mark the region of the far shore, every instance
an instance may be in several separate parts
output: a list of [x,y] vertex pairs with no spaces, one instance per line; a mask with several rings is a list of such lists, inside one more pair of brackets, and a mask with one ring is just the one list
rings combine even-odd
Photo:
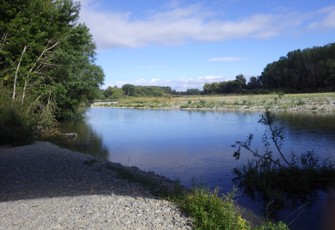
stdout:
[[131,108],[138,109],[161,109],[184,110],[218,111],[263,111],[267,108],[276,111],[305,112],[335,112],[335,93],[312,93],[308,94],[288,94],[284,95],[279,98],[277,94],[257,95],[211,95],[189,96],[159,97],[127,97],[116,100],[104,101],[97,101],[93,103],[91,107]]

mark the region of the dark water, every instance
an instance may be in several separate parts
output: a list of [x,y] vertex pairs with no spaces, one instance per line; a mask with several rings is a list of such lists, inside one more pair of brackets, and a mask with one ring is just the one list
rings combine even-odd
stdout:
[[[260,141],[265,129],[258,121],[261,113],[241,112],[217,112],[166,110],[145,110],[102,108],[93,108],[88,111],[84,122],[62,124],[65,130],[78,133],[77,143],[82,151],[86,151],[119,163],[130,166],[136,166],[143,170],[152,171],[180,181],[184,186],[191,187],[193,182],[212,188],[219,186],[224,193],[231,190],[233,186],[232,177],[233,179],[232,169],[245,163],[250,155],[243,155],[239,161],[235,160],[232,155],[235,149],[230,146],[239,140],[246,140],[247,135],[251,133],[255,135],[255,147],[261,148]],[[289,153],[293,151],[297,154],[312,150],[323,159],[329,158],[335,161],[335,113],[320,114],[312,113],[282,113],[277,115],[279,125],[283,126],[285,131],[284,151]],[[319,200],[310,207],[303,206],[302,211],[299,215],[292,210],[285,209],[279,213],[279,217],[288,223],[295,219],[291,227],[297,229],[316,229],[320,218],[320,212],[327,198],[327,194],[319,192]],[[241,194],[237,202],[259,214],[263,212],[264,208],[261,200],[254,201]]]

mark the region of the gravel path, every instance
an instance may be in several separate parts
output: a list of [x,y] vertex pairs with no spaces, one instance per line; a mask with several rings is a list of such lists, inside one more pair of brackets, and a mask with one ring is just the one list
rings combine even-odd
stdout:
[[[192,229],[191,222],[174,204],[164,200],[157,199],[145,188],[138,184],[129,182],[118,177],[118,171],[113,169],[122,166],[68,150],[46,142],[38,142],[33,145],[0,150],[0,229],[104,229]],[[166,179],[153,174],[143,172],[135,168],[127,168],[134,173],[150,176],[167,186],[170,182]]]

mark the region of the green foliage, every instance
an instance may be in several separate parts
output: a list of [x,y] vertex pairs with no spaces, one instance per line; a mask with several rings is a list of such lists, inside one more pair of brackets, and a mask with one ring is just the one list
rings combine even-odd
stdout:
[[275,223],[271,222],[268,222],[263,225],[259,226],[256,227],[255,230],[289,230],[288,226],[282,222]]
[[230,81],[207,83],[203,86],[203,92],[206,94],[218,94],[241,93],[267,93],[280,90],[288,93],[307,92],[318,92],[335,91],[335,43],[331,43],[321,47],[315,47],[302,50],[298,49],[290,52],[285,56],[279,58],[279,60],[268,64],[264,69],[261,75],[257,77],[252,76],[246,85],[246,80],[243,75],[237,75],[235,80]]
[[201,93],[202,92],[198,89],[187,89],[185,93],[185,95],[200,95]]
[[278,60],[267,65],[261,75],[260,80],[265,88],[276,89],[285,89],[291,92],[298,91],[302,92],[331,91],[335,91],[335,63],[335,43],[331,43],[322,47],[315,47],[302,50],[298,49],[290,52],[284,57],[282,57]]
[[55,130],[57,124],[54,115],[53,108],[54,110],[53,104],[49,101],[43,106],[38,100],[34,101],[30,101],[24,105],[17,101],[8,100],[8,90],[4,89],[4,91],[0,92],[0,138],[0,145],[23,145],[32,143],[35,140],[44,137],[48,135]]
[[218,82],[210,83],[206,83],[203,88],[204,93],[207,94],[224,94],[241,93],[245,90],[247,86],[245,77],[241,74],[237,75],[235,80],[230,81]]
[[195,229],[219,229],[217,230],[226,229],[250,229],[250,225],[238,214],[231,195],[227,195],[222,198],[218,196],[218,188],[214,192],[210,192],[203,189],[196,189],[187,195],[186,196],[184,201],[182,201],[181,207],[194,218]]
[[166,96],[172,94],[172,90],[170,87],[150,86],[137,86],[130,84],[126,84],[122,86],[123,94],[126,96],[134,96],[138,97],[142,96],[153,97],[159,97]]
[[[80,4],[71,0],[54,0],[6,1],[2,0],[0,4],[3,11],[0,20],[0,74],[0,88],[13,89],[12,100],[19,101],[23,104],[38,100],[41,106],[46,106],[50,101],[53,105],[56,118],[60,119],[74,117],[83,112],[85,108],[93,101],[103,81],[103,73],[100,67],[94,64],[95,45],[87,27],[78,23]],[[31,98],[27,102],[27,97]]]
[[108,88],[103,91],[104,100],[105,99],[119,99],[123,97],[124,96],[123,94],[123,90],[115,86],[116,87],[113,87],[109,86]]
[[179,197],[177,203],[193,218],[194,222],[194,228],[200,230],[215,229],[219,230],[223,229],[242,230],[252,229],[263,230],[288,230],[289,228],[284,223],[280,222],[277,223],[267,222],[259,226],[253,226],[245,219],[241,215],[233,199],[237,190],[234,190],[226,195],[220,196],[218,188],[211,192],[205,189],[194,188],[193,190],[187,193],[181,198]]

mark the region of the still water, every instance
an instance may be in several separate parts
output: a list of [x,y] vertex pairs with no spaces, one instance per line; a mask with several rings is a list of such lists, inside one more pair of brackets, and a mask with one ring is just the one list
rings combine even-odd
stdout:
[[[261,139],[266,127],[257,122],[260,117],[260,113],[254,112],[223,112],[201,111],[157,110],[118,109],[110,108],[91,108],[86,115],[86,119],[82,122],[64,124],[64,130],[78,133],[77,143],[81,149],[127,166],[136,166],[143,170],[150,171],[166,176],[172,179],[178,179],[185,187],[191,187],[194,182],[211,188],[220,187],[222,192],[229,192],[233,187],[233,176],[232,169],[245,163],[251,156],[246,153],[242,155],[240,160],[236,161],[233,155],[234,149],[230,146],[237,141],[244,141],[249,134],[255,134],[254,147],[261,150]],[[335,160],[335,113],[281,113],[277,114],[278,124],[284,128],[285,136],[283,150],[288,153],[293,152],[298,154],[311,150],[318,154],[321,158]],[[301,229],[310,229],[314,228],[318,218],[314,215],[321,208],[326,196],[320,193],[320,201],[308,208],[304,208],[304,212],[293,217],[297,219],[291,227]],[[238,203],[252,210],[261,215],[263,207],[260,201],[254,201],[240,193],[236,198]],[[292,213],[292,210],[284,210],[279,216],[283,220]]]

